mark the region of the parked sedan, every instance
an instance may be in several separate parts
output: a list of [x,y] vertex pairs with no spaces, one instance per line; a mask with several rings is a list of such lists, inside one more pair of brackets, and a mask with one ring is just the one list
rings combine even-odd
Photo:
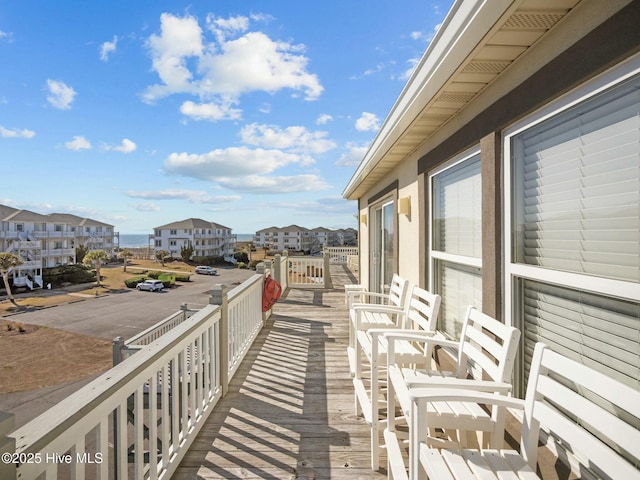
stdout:
[[136,289],[142,291],[161,291],[164,287],[163,281],[158,280],[146,280],[136,285]]
[[209,266],[197,266],[195,269],[195,273],[199,274],[212,275],[216,275],[218,274],[217,270]]

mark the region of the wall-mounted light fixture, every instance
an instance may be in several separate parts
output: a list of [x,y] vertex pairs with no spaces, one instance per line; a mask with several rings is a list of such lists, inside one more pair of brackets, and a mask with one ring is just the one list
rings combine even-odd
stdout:
[[411,198],[412,197],[408,196],[407,197],[399,198],[398,203],[398,213],[401,214],[405,215],[409,217],[411,213]]
[[364,213],[360,215],[360,220],[362,224],[367,225],[367,215],[368,214]]

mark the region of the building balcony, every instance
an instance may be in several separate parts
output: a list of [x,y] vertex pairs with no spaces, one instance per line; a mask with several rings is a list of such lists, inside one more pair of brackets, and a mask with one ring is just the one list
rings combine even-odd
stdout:
[[[114,469],[119,470],[118,478],[240,478],[251,472],[251,476],[274,478],[385,478],[383,474],[369,470],[369,429],[364,419],[355,416],[346,348],[348,340],[347,315],[342,284],[355,281],[340,264],[330,268],[336,288],[290,289],[286,298],[280,300],[269,315],[260,313],[263,275],[257,275],[232,290],[212,291],[212,304],[175,324],[171,330],[147,345],[127,345],[129,353],[138,350],[121,363],[28,424],[11,433],[0,420],[0,447],[3,434],[17,445],[12,452],[37,452],[42,459],[74,452],[73,469],[77,452],[95,460],[97,452],[105,463],[87,466],[87,474],[92,478],[113,478]],[[2,479],[68,478],[70,465],[24,464],[9,473],[0,470]],[[272,270],[288,277],[286,257]],[[150,402],[149,393],[158,391],[157,402]],[[221,336],[229,339],[228,345],[218,343]]]

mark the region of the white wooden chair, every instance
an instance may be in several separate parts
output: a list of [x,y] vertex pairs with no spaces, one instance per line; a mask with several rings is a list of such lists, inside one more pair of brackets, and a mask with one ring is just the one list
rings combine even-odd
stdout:
[[[390,478],[406,478],[406,467],[402,452],[408,436],[406,431],[398,428],[402,420],[404,428],[411,430],[411,401],[409,395],[409,388],[419,386],[431,388],[440,387],[472,389],[507,394],[512,390],[511,378],[520,336],[519,329],[508,326],[469,306],[462,328],[460,340],[456,342],[433,337],[425,338],[398,331],[385,333],[388,343],[387,427],[384,432],[384,439],[387,452]],[[504,411],[496,407],[487,412],[481,405],[471,402],[458,403],[452,402],[430,402],[428,406],[429,424],[432,429],[432,440],[436,441],[435,428],[444,430],[449,439],[463,445],[468,439],[460,437],[460,431],[502,432],[504,428]],[[437,346],[457,350],[456,372],[447,372],[436,370],[408,368],[396,362],[396,343],[411,340],[424,343],[426,352]],[[503,433],[490,436],[490,445],[495,448],[502,448]],[[391,412],[396,412],[399,407],[401,416],[397,419]]]
[[[387,420],[380,418],[380,402],[385,403],[380,382],[381,377],[386,382],[386,373],[387,341],[383,335],[389,329],[370,329],[356,331],[356,359],[355,374],[353,379],[355,396],[355,411],[356,415],[364,414],[365,419],[371,428],[371,464],[373,470],[377,470],[379,466],[379,457],[381,428]],[[441,297],[414,285],[409,294],[404,311],[401,315],[397,326],[410,331],[414,334],[433,336],[435,332]],[[397,341],[395,345],[395,362],[405,365],[424,364],[430,357],[416,343],[409,341]],[[368,376],[364,375],[364,358],[369,363]]]
[[356,331],[372,328],[391,328],[395,326],[399,316],[403,313],[409,287],[409,282],[398,275],[394,274],[387,294],[367,291],[353,291],[348,294],[351,296],[349,312],[349,337],[348,356],[351,374],[355,375],[355,357]]
[[[534,350],[525,399],[521,400],[491,393],[460,389],[418,388],[410,390],[412,413],[416,425],[412,429],[411,447],[415,461],[412,467],[412,478],[425,478],[441,480],[456,479],[536,479],[538,447],[541,429],[550,435],[560,449],[564,449],[580,471],[580,478],[602,478],[632,480],[640,480],[640,391],[622,383],[577,361],[569,359],[553,351],[546,345],[538,343]],[[507,449],[456,450],[431,448],[427,443],[430,415],[427,408],[428,403],[452,402],[479,403],[523,410],[523,416],[520,452]]]

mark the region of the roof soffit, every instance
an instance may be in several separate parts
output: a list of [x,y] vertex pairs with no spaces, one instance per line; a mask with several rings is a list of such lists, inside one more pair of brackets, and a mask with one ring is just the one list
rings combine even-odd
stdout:
[[[523,0],[502,3],[502,14],[496,13],[495,6],[492,2],[493,14],[499,17],[489,25],[490,13],[482,17],[477,10],[472,17],[467,16],[468,25],[459,25],[461,35],[479,39],[472,45],[459,40],[446,51],[447,56],[455,57],[455,48],[467,50],[467,54],[454,65],[446,65],[447,58],[441,58],[437,66],[420,87],[418,92],[409,99],[411,85],[420,79],[419,72],[415,72],[363,160],[344,191],[343,197],[354,200],[362,196],[397,165],[470,103],[526,51],[537,42],[574,7],[582,0]],[[430,46],[417,69],[428,68],[430,55],[438,50]],[[446,76],[438,75],[448,67],[452,72]],[[446,40],[446,31],[433,42]],[[478,28],[484,31],[479,38]],[[451,28],[451,23],[441,28]],[[455,15],[465,13],[451,11]]]

